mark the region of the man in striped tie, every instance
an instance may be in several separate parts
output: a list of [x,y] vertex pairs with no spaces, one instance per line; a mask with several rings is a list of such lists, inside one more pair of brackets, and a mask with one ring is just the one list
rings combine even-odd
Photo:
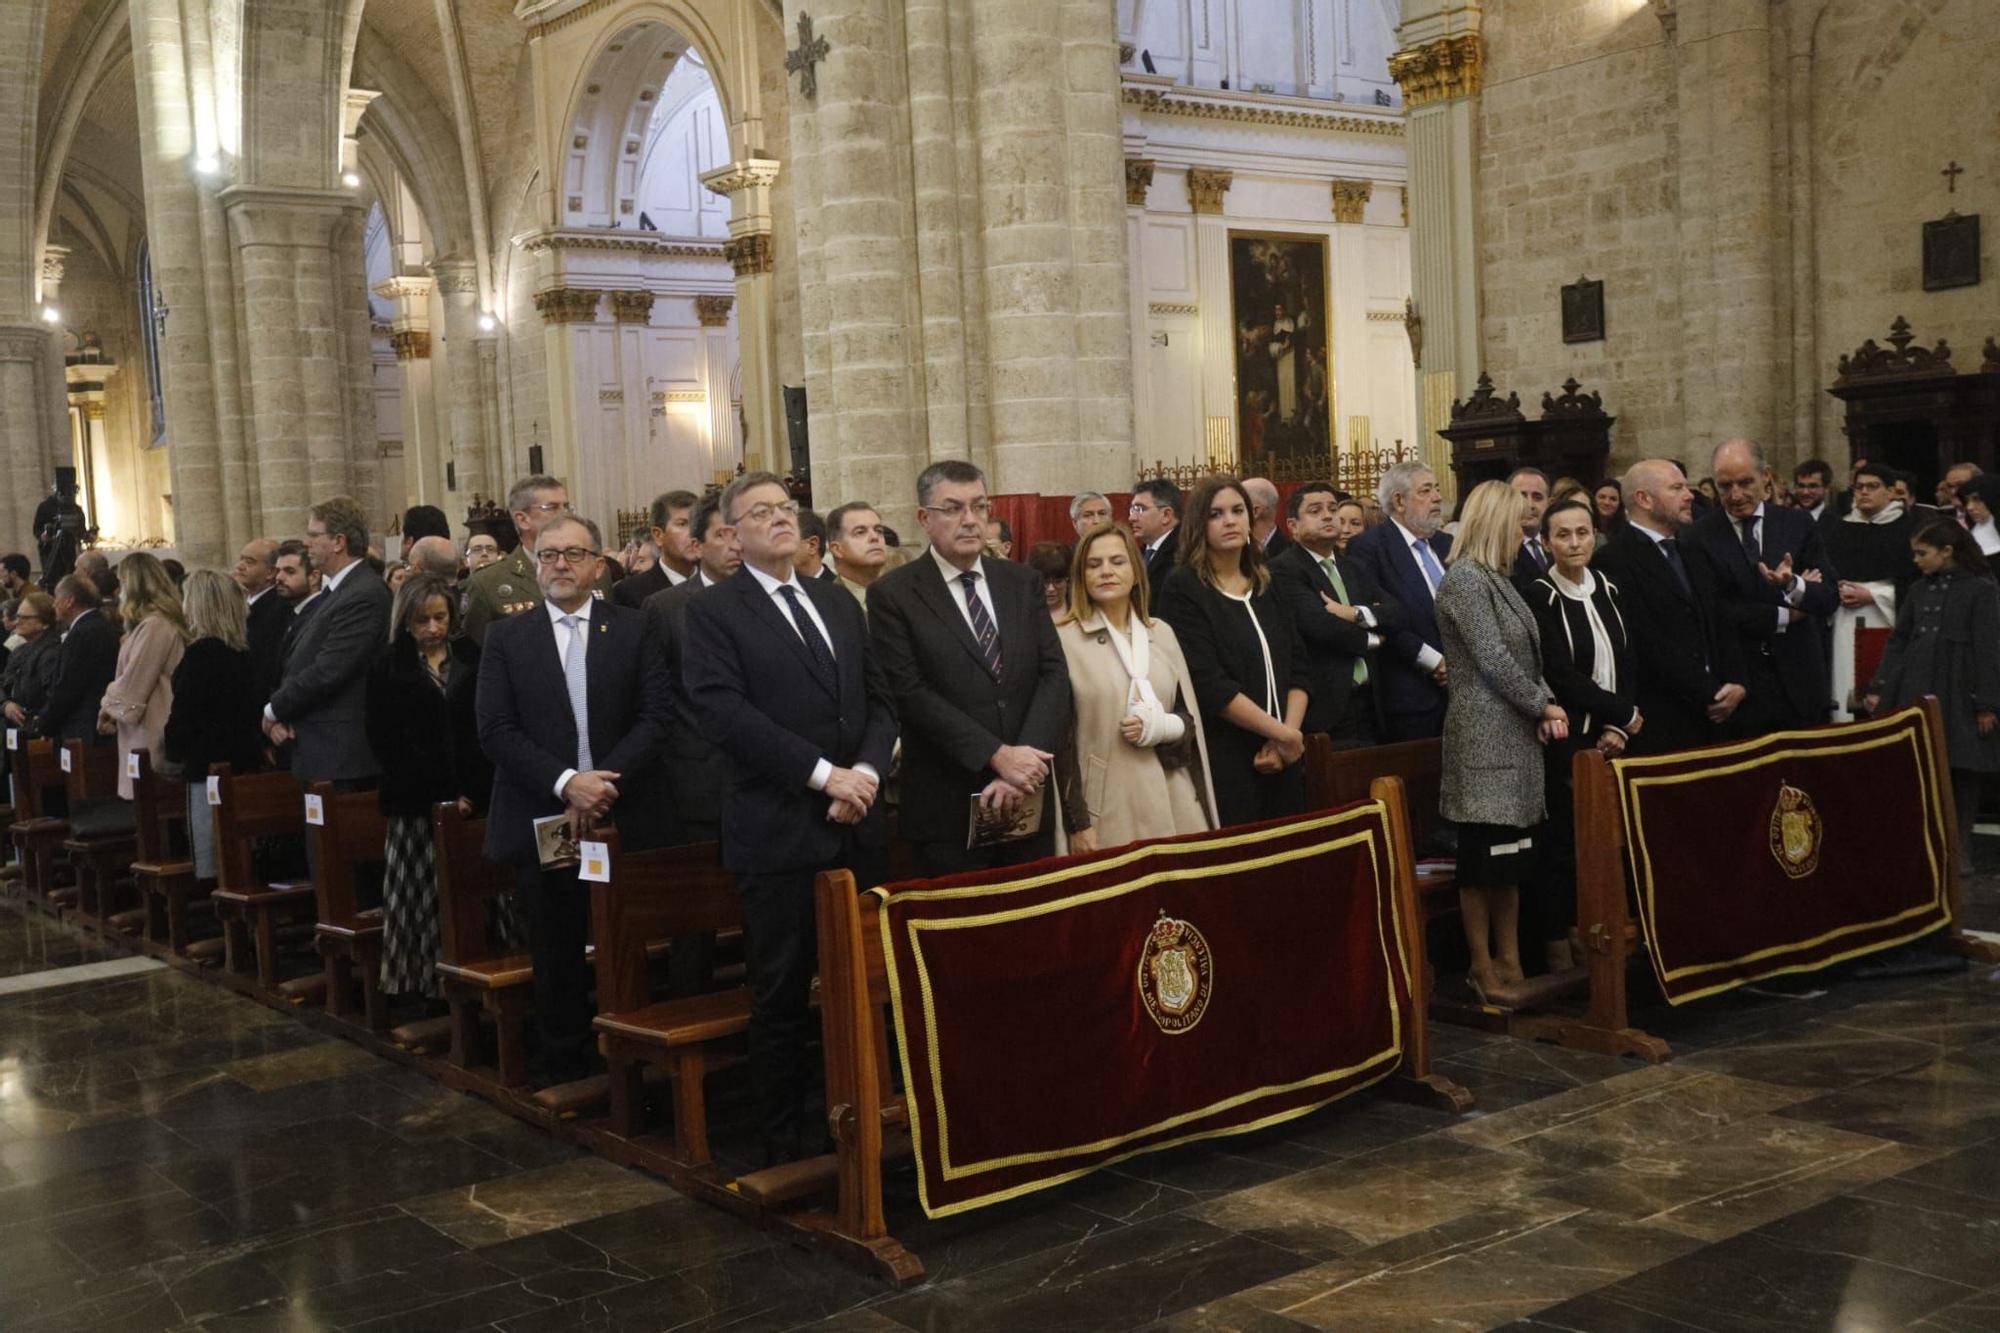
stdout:
[[[982,553],[990,505],[983,473],[969,462],[947,461],[931,465],[917,479],[918,516],[931,546],[927,554],[882,577],[870,592],[869,615],[872,643],[899,710],[902,729],[900,832],[913,843],[921,872],[934,876],[1019,863],[1053,853],[1056,801],[1048,795],[1054,753],[1070,718],[1071,698],[1066,659],[1044,604],[1041,577],[1025,566]],[[1032,836],[996,845],[968,849],[971,799],[990,807],[1018,808],[1022,802],[1043,798],[1043,817]]]

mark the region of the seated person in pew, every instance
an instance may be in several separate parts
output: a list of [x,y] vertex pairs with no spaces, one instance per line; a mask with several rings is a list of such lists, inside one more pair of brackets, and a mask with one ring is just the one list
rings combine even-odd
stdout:
[[806,1139],[805,1101],[813,1079],[805,1057],[811,980],[817,965],[813,878],[821,871],[845,867],[865,886],[880,883],[884,869],[884,830],[876,801],[896,736],[896,711],[872,650],[861,605],[837,584],[797,576],[798,506],[776,475],[754,471],[736,479],[722,494],[722,520],[741,544],[742,571],[688,603],[683,672],[697,723],[725,758],[731,787],[722,815],[723,864],[738,877],[752,1005],[749,1060],[768,1165],[817,1152],[820,1144]]
[[431,812],[435,804],[454,801],[465,814],[482,814],[492,791],[493,769],[479,745],[475,700],[481,650],[468,638],[460,637],[458,599],[450,585],[433,573],[415,573],[396,592],[391,621],[393,636],[370,670],[367,685],[367,736],[380,768],[379,805],[386,823],[381,990],[388,996],[444,998],[435,969],[442,941]]
[[229,764],[233,772],[250,773],[260,767],[263,745],[254,656],[249,646],[247,604],[234,583],[215,570],[197,570],[190,575],[185,588],[185,614],[190,642],[172,676],[172,699],[163,734],[164,772],[178,773],[186,782],[190,850],[198,882],[213,883],[217,875],[213,816],[206,803],[206,780],[211,764]]
[[476,708],[480,746],[496,768],[484,850],[487,859],[516,867],[519,901],[533,962],[537,1045],[530,1075],[543,1086],[576,1080],[588,1073],[592,1019],[585,951],[588,935],[588,895],[578,883],[576,865],[542,867],[534,821],[560,814],[578,834],[607,817],[616,822],[622,847],[634,850],[660,845],[666,834],[652,795],[667,724],[666,673],[642,612],[591,595],[602,571],[601,544],[586,521],[564,514],[540,529],[533,554],[541,601],[530,611],[495,621],[485,633],[477,681]]

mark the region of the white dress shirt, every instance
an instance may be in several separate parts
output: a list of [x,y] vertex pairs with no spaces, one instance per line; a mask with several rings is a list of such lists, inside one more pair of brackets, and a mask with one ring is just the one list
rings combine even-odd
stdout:
[[[1791,584],[1784,593],[1788,606],[1774,608],[1777,618],[1776,632],[1784,633],[1793,619],[1798,618],[1795,609],[1801,604],[1806,590],[1806,584],[1802,575],[1795,573]],[[1765,536],[1766,504],[1760,501],[1752,517],[1757,524],[1756,535],[1760,550]],[[1730,518],[1730,524],[1740,547],[1743,541],[1745,523],[1752,520],[1739,520]]]
[[[572,650],[584,652],[587,664],[588,643],[591,615],[596,598],[587,598],[575,612],[564,612],[551,601],[544,600],[541,605],[550,618],[557,646],[559,665],[567,672],[569,654]],[[565,768],[554,785],[555,795],[561,800],[568,781],[578,772],[573,768]],[[574,634],[561,623],[570,614],[575,614],[579,621]]]
[[997,633],[998,615],[981,562],[976,562],[971,570],[961,570],[943,557],[935,547],[930,547],[929,554],[942,576],[955,605],[976,639],[979,633],[973,623],[964,585],[961,580],[963,574],[972,572],[976,577],[973,585]]
[[[1398,520],[1390,519],[1391,523],[1397,531],[1406,549],[1417,566],[1426,587],[1435,602],[1436,589],[1431,586],[1424,559],[1414,548],[1421,545],[1428,550],[1429,556],[1442,570],[1443,562],[1429,546],[1428,538],[1419,537]],[[1433,674],[1444,659],[1440,650],[1428,644],[1421,644],[1416,662],[1417,668]]]
[[[794,570],[788,568],[786,580],[781,581],[746,561],[741,570],[751,574],[774,604],[781,618],[804,643],[804,638],[791,612],[789,599],[783,597],[780,590],[789,587],[795,591],[797,601],[816,627],[831,654],[837,659],[830,630]],[[814,791],[823,791],[835,767],[826,757],[817,760],[807,785]],[[867,773],[879,781],[879,775],[871,765],[862,763],[854,765],[855,771]]]

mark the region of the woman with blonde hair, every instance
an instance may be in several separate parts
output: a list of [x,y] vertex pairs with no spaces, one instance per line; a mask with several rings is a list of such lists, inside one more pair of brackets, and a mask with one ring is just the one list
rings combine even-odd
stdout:
[[1068,610],[1056,627],[1068,663],[1073,697],[1072,728],[1056,758],[1056,781],[1071,850],[1084,852],[1216,827],[1210,795],[1206,747],[1192,681],[1172,627],[1147,615],[1148,590],[1143,556],[1129,529],[1108,523],[1093,528],[1080,539],[1069,569]]
[[1448,673],[1439,812],[1458,826],[1457,878],[1462,919],[1471,958],[1470,985],[1482,1000],[1523,979],[1519,948],[1519,888],[1534,872],[1538,828],[1546,817],[1542,746],[1567,737],[1567,717],[1544,678],[1537,621],[1510,581],[1527,501],[1505,482],[1489,480],[1469,495],[1435,606]]
[[182,660],[188,638],[179,591],[162,563],[149,553],[137,552],[127,555],[116,568],[120,594],[119,613],[126,629],[118,653],[115,676],[99,703],[98,734],[116,737],[121,760],[118,766],[118,793],[127,802],[134,798],[131,778],[121,756],[143,747],[155,768],[163,762],[162,738],[173,699],[172,676]]
[[212,764],[226,763],[237,773],[256,771],[261,760],[260,708],[253,659],[248,647],[246,602],[234,580],[216,570],[202,569],[189,574],[183,593],[189,643],[171,680],[172,705],[164,729],[164,756],[186,782],[191,850],[197,881],[212,881],[216,875],[213,817],[206,803],[206,778]]
[[1264,553],[1251,536],[1251,504],[1241,482],[1229,475],[1205,478],[1187,499],[1177,566],[1168,576],[1159,597],[1159,614],[1175,631],[1193,684],[1209,755],[1214,809],[1220,825],[1245,824],[1304,812],[1303,725],[1308,697],[1304,647],[1284,600],[1273,591]]

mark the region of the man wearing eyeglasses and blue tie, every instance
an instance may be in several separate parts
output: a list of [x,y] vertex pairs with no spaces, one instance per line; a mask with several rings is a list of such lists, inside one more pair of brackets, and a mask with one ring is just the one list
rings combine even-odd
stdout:
[[1365,531],[1349,543],[1348,554],[1406,613],[1402,625],[1388,633],[1386,649],[1378,655],[1378,697],[1383,713],[1384,738],[1390,742],[1441,736],[1445,712],[1447,668],[1435,615],[1435,600],[1452,540],[1441,531],[1444,519],[1442,492],[1434,472],[1422,463],[1406,462],[1391,467],[1379,483],[1377,498],[1388,520]]
[[665,834],[655,806],[658,758],[665,739],[668,706],[666,670],[642,612],[593,597],[603,558],[589,526],[566,512],[540,528],[533,550],[537,603],[489,627],[481,659],[476,708],[481,745],[496,767],[484,852],[489,861],[516,866],[520,902],[530,938],[538,1045],[531,1057],[531,1076],[544,1087],[586,1075],[590,1046],[589,974],[585,964],[587,898],[573,867],[543,869],[533,822],[565,814],[577,836],[608,816],[617,826],[622,850],[659,845]]

